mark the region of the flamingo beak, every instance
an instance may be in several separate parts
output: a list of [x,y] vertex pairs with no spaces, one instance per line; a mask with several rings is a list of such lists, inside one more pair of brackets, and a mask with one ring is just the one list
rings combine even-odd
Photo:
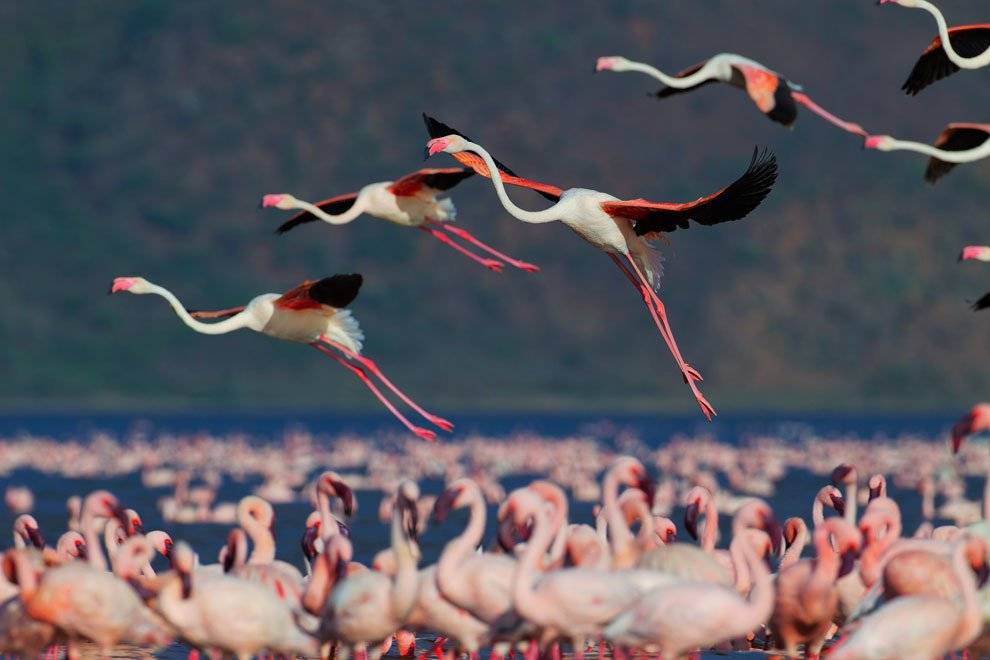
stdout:
[[848,574],[854,570],[856,557],[858,553],[855,548],[851,548],[842,553],[841,558],[841,564],[838,576],[840,578]]
[[780,552],[783,535],[783,531],[781,526],[777,520],[771,515],[767,517],[764,525],[764,529],[770,538],[773,553],[776,555]]
[[870,487],[869,494],[869,501],[872,501],[877,498],[881,496],[881,490],[880,486]]
[[958,453],[966,439],[971,432],[970,420],[967,419],[954,425],[951,434],[951,445],[953,454],[958,454]]
[[305,557],[311,562],[315,559],[318,554],[315,545],[315,540],[318,533],[318,529],[316,526],[306,527],[300,543],[302,551]]
[[449,141],[446,137],[431,139],[426,146],[426,158],[427,158],[440,152],[447,148]]
[[686,530],[694,540],[698,539],[697,523],[699,515],[699,510],[696,503],[692,503],[686,508],[684,516],[684,525]]
[[498,525],[497,532],[497,538],[499,547],[507,553],[511,553],[517,542],[515,536],[515,530],[511,519],[507,518]]
[[349,539],[351,536],[351,531],[348,525],[341,521],[337,521],[337,525],[339,533],[344,537]]
[[133,531],[132,535],[145,535],[145,529],[142,523],[138,520],[131,520],[131,527]]
[[187,599],[191,597],[192,593],[192,581],[191,574],[186,571],[179,571],[180,581],[181,579],[182,598]]
[[439,524],[444,522],[452,509],[454,508],[454,504],[459,493],[459,489],[447,489],[436,500],[432,513],[432,517],[435,523]]
[[655,497],[656,489],[656,484],[652,477],[647,474],[642,477],[636,486],[646,495],[648,505],[652,506]]
[[109,289],[108,294],[113,294],[122,291],[126,291],[133,287],[136,282],[137,278],[133,277],[118,277],[113,280]]
[[173,543],[172,539],[166,539],[164,542],[164,554],[165,558],[169,561],[169,565],[174,568]]
[[840,516],[844,516],[845,512],[846,506],[844,498],[838,495],[830,495],[833,508],[835,509]]
[[84,560],[88,560],[88,547],[84,541],[77,541],[75,545],[77,553],[79,559]]
[[863,148],[866,149],[876,149],[882,141],[882,136],[874,136],[870,135],[864,139]]
[[39,550],[45,548],[45,541],[40,531],[37,527],[27,527],[27,534],[33,546]]
[[352,489],[347,485],[341,481],[337,480],[331,480],[331,484],[335,491],[338,497],[340,497],[344,507],[344,512],[346,516],[350,517],[354,514],[355,502],[354,495]]

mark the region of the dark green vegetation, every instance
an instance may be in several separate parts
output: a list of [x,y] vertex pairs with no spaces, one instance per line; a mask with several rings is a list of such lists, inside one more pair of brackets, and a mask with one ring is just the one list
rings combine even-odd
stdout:
[[[447,2],[180,2],[143,0],[87,3],[16,0],[0,4],[0,260],[1,396],[5,406],[211,406],[371,408],[377,404],[351,376],[313,351],[244,332],[222,338],[197,335],[180,324],[162,299],[103,295],[112,276],[141,274],[172,289],[193,308],[225,307],[334,272],[363,271],[367,284],[353,307],[368,336],[367,349],[396,381],[437,412],[494,407],[692,409],[693,403],[639,299],[609,261],[557,224],[533,227],[504,214],[487,181],[471,179],[452,191],[464,226],[510,253],[544,267],[540,275],[490,273],[426,236],[366,218],[340,229],[314,223],[278,239],[272,232],[287,215],[255,209],[261,193],[285,191],[315,199],[420,168],[425,135],[418,113],[427,110],[473,137],[524,176],[631,197],[687,201],[726,184],[745,168],[754,144],[772,145],[780,160],[781,180],[766,204],[743,222],[670,234],[663,296],[683,354],[706,376],[705,391],[717,409],[964,406],[990,392],[990,313],[973,314],[965,304],[990,288],[990,268],[954,261],[962,244],[990,242],[990,163],[962,166],[934,188],[922,184],[922,156],[863,152],[858,141],[803,111],[793,132],[769,122],[739,91],[718,85],[665,101],[646,97],[657,85],[639,74],[590,74],[597,55],[621,54],[674,71],[722,50],[747,54],[801,83],[823,105],[876,131],[928,142],[948,120],[990,122],[990,72],[963,72],[909,99],[898,88],[935,28],[925,13],[849,0],[547,3]],[[986,21],[986,3],[974,0],[945,7],[954,23]],[[544,200],[519,191],[519,204],[542,209]]]

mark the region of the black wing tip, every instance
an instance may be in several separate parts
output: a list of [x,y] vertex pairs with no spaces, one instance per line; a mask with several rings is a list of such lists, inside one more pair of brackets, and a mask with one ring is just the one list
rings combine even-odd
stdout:
[[990,307],[990,292],[986,293],[979,299],[972,303],[970,307],[972,311],[980,311],[989,307]]
[[310,289],[310,297],[319,302],[337,308],[342,308],[347,306],[356,298],[363,283],[363,275],[356,273],[349,274],[336,274],[317,281]]

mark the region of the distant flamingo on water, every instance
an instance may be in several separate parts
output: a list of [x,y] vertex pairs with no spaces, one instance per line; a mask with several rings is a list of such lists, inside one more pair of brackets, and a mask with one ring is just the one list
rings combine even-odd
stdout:
[[925,181],[933,184],[952,170],[957,164],[973,162],[990,156],[990,124],[962,123],[950,123],[936,139],[933,145],[896,139],[888,135],[872,135],[865,137],[864,148],[887,152],[901,150],[911,151],[927,155],[931,157],[924,175]]
[[764,65],[739,55],[730,53],[722,53],[671,76],[645,63],[632,61],[620,56],[599,57],[594,71],[610,71],[619,72],[634,71],[644,73],[664,83],[666,87],[655,94],[659,98],[664,98],[677,94],[690,91],[712,82],[723,82],[745,90],[758,109],[770,119],[790,128],[796,120],[799,103],[829,122],[845,131],[865,136],[866,132],[860,125],[840,119],[820,106],[802,91],[802,87],[789,81]]
[[[563,190],[556,186],[520,178],[513,175],[484,149],[450,127],[424,115],[431,138],[427,144],[427,156],[445,151],[484,176],[490,176],[502,206],[515,218],[533,224],[561,221],[587,241],[607,254],[640,293],[658,328],[704,415],[710,420],[716,412],[695,384],[702,379],[700,374],[685,362],[675,341],[661,300],[656,292],[660,274],[653,250],[648,242],[665,232],[688,228],[690,220],[703,225],[711,225],[743,218],[756,208],[770,192],[777,175],[777,163],[772,153],[755,154],[745,173],[726,188],[688,203],[651,202],[644,199],[622,201],[605,193],[579,188]],[[542,211],[526,211],[509,200],[503,181],[535,190],[556,204]]]
[[935,18],[939,34],[926,48],[914,66],[908,78],[902,86],[902,90],[911,95],[915,95],[928,86],[963,69],[976,69],[990,65],[990,24],[978,24],[948,27],[943,15],[935,5],[925,0],[879,0],[879,4],[897,4],[904,7],[923,9]]
[[[990,262],[990,246],[982,246],[973,245],[964,247],[959,257],[959,261],[976,260],[986,262]],[[990,307],[990,291],[972,304],[972,310],[977,311]]]
[[[403,226],[418,228],[471,259],[493,271],[500,272],[506,263],[528,272],[538,272],[537,266],[515,259],[481,241],[465,230],[450,224],[456,217],[456,208],[450,199],[437,199],[437,195],[453,187],[466,178],[474,174],[474,170],[459,168],[421,169],[397,180],[368,184],[358,191],[337,196],[313,204],[284,193],[264,195],[261,202],[263,208],[272,207],[284,210],[302,210],[277,228],[277,233],[283,234],[302,224],[319,220],[335,225],[349,223],[364,213]],[[495,258],[482,257],[455,242],[444,231],[477,247]]]
[[[308,344],[333,359],[356,375],[400,422],[416,435],[428,441],[437,437],[433,431],[414,425],[384,396],[367,375],[366,370],[374,375],[398,397],[432,424],[446,431],[453,430],[450,422],[427,412],[406,395],[385,376],[374,362],[360,354],[364,336],[357,321],[346,307],[356,298],[363,279],[360,274],[338,275],[318,280],[308,280],[283,294],[269,293],[255,297],[247,305],[212,312],[189,312],[173,293],[140,277],[117,277],[112,283],[110,293],[156,294],[166,299],[184,323],[197,332],[216,335],[246,328],[280,339]],[[226,318],[218,323],[203,323],[196,318]],[[347,359],[333,352],[331,348],[340,351]]]

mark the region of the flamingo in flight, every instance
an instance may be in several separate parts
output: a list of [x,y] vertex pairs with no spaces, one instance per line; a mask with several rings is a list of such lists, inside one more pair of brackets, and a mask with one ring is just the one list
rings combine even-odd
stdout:
[[[990,262],[990,246],[979,246],[974,245],[964,247],[959,257],[959,261],[976,260],[986,262]],[[990,293],[986,293],[978,300],[972,304],[972,310],[977,311],[990,307]]]
[[923,51],[901,89],[910,95],[916,95],[924,88],[963,69],[977,69],[990,65],[990,24],[977,24],[948,27],[944,17],[939,9],[933,4],[924,0],[879,0],[879,4],[897,4],[904,7],[923,9],[935,18],[939,34]]
[[[513,258],[481,241],[465,230],[450,224],[456,219],[456,209],[450,198],[437,199],[441,192],[448,190],[474,174],[474,170],[462,168],[444,168],[440,169],[421,169],[396,180],[368,184],[358,191],[336,196],[313,204],[284,193],[263,195],[260,206],[264,208],[272,207],[284,210],[301,210],[277,229],[277,234],[283,234],[302,224],[320,220],[336,226],[349,223],[364,213],[402,226],[418,228],[476,262],[495,272],[500,272],[506,263],[527,272],[539,272],[537,266]],[[455,236],[489,254],[492,258],[480,256],[456,242],[447,234]]]
[[776,72],[757,62],[739,55],[730,53],[722,53],[671,76],[645,63],[632,61],[620,56],[607,56],[598,58],[594,71],[612,71],[616,72],[637,71],[656,78],[667,86],[655,94],[661,98],[690,91],[713,82],[723,82],[745,90],[758,109],[770,119],[788,127],[792,126],[797,117],[798,103],[804,106],[827,121],[848,132],[866,136],[866,131],[858,124],[843,120],[822,108],[803,92],[801,86],[791,82]]
[[[390,381],[372,360],[360,354],[364,336],[357,321],[346,307],[356,298],[363,280],[360,274],[340,274],[318,280],[308,280],[283,294],[271,293],[259,295],[243,306],[215,311],[189,312],[173,293],[140,277],[118,277],[113,280],[109,293],[153,294],[163,297],[187,326],[200,333],[215,335],[246,328],[280,339],[308,344],[336,361],[357,376],[401,423],[418,437],[433,441],[437,435],[432,431],[412,424],[382,393],[369,377],[367,371],[377,377],[387,388],[428,421],[444,431],[452,430],[453,424],[424,410]],[[198,318],[225,318],[217,323],[203,323]],[[331,349],[339,351],[343,358]]]
[[931,156],[924,175],[925,181],[933,184],[952,170],[957,164],[973,162],[990,156],[990,124],[964,123],[950,123],[936,139],[933,145],[896,139],[888,135],[872,135],[865,137],[864,148],[887,152],[899,150],[911,151]]
[[[427,144],[427,156],[442,152],[450,153],[460,162],[492,180],[497,196],[509,214],[522,221],[535,224],[560,221],[610,257],[641,295],[662,336],[704,415],[710,420],[716,412],[695,384],[702,379],[700,373],[685,362],[676,343],[666,315],[665,308],[656,291],[660,273],[650,241],[665,232],[688,228],[691,221],[704,225],[711,225],[743,218],[755,209],[769,193],[777,177],[777,164],[774,155],[766,150],[760,156],[755,153],[748,168],[735,182],[716,192],[688,203],[652,202],[644,199],[622,200],[605,193],[579,188],[563,190],[556,186],[518,177],[491,156],[489,152],[445,124],[424,115],[430,138]],[[524,210],[513,203],[505,191],[504,182],[532,189],[555,203],[552,207],[539,211]]]

